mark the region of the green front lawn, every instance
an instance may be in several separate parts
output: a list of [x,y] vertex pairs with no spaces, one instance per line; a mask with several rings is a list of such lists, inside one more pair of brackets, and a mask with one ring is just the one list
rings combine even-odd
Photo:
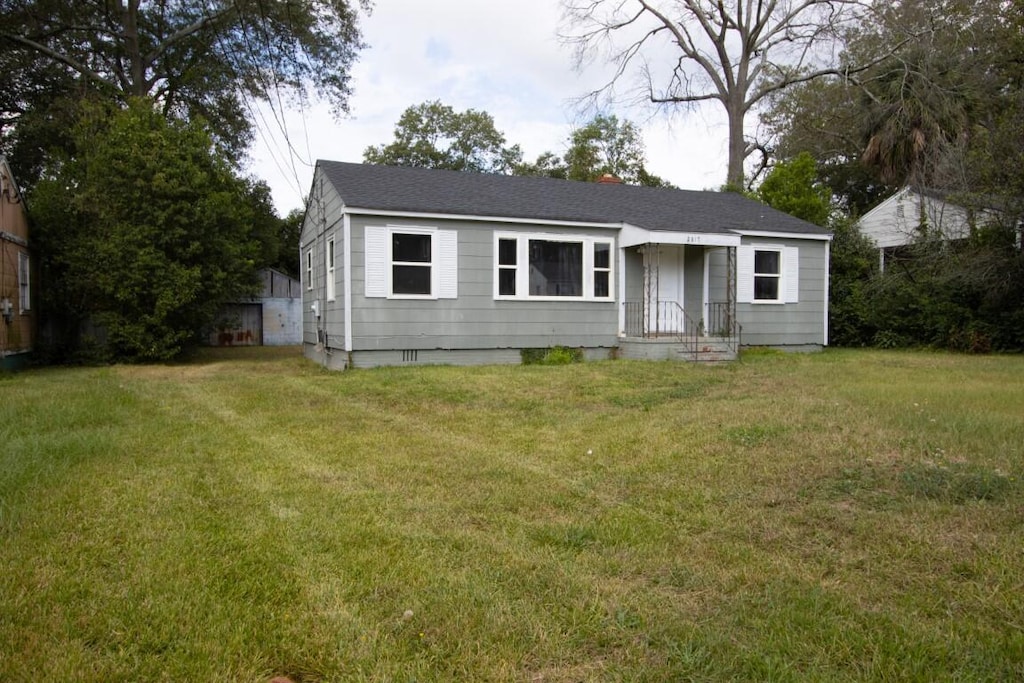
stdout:
[[296,681],[1020,680],[1024,669],[1024,358],[842,351],[802,356],[751,354],[729,368],[619,361],[560,366],[394,368],[333,374],[300,358],[296,349],[211,351],[185,365],[38,370],[0,379],[0,681],[264,681],[281,674]]

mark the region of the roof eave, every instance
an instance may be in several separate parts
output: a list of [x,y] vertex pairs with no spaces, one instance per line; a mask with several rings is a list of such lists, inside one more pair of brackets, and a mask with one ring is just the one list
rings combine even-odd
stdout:
[[478,222],[524,224],[581,228],[593,228],[617,230],[623,228],[623,222],[600,222],[505,216],[495,216],[422,211],[384,209],[380,208],[369,208],[343,205],[342,212],[353,215],[377,216],[408,219],[451,220]]
[[755,237],[811,240],[826,241],[830,241],[834,238],[832,233],[804,233],[785,231],[776,231],[741,229],[733,229],[732,232],[742,237]]

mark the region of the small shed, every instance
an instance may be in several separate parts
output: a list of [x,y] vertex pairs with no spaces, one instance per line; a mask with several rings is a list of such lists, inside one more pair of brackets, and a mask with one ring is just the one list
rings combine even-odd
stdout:
[[259,272],[262,288],[258,297],[225,305],[215,322],[209,338],[209,344],[215,346],[281,346],[302,344],[302,305],[300,284],[298,280],[274,269],[266,268]]

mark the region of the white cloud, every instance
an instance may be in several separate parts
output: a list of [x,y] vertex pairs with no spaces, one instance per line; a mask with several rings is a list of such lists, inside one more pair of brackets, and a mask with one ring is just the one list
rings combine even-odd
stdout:
[[[353,71],[351,115],[335,121],[325,104],[286,109],[275,119],[269,106],[261,107],[260,136],[252,151],[251,172],[269,183],[277,208],[282,214],[300,206],[309,187],[316,158],[359,162],[366,147],[391,141],[395,122],[407,107],[436,99],[459,110],[471,108],[489,112],[510,144],[520,143],[528,160],[547,150],[561,153],[578,113],[572,101],[602,84],[608,72],[598,63],[579,73],[573,70],[571,52],[556,38],[561,14],[556,0],[521,0],[515,3],[496,3],[473,0],[390,0],[377,3],[372,15],[363,18],[362,27],[367,47]],[[645,111],[622,108],[613,112],[643,126],[650,171],[683,188],[700,189],[719,186],[725,179],[726,130],[717,111],[653,118]]]

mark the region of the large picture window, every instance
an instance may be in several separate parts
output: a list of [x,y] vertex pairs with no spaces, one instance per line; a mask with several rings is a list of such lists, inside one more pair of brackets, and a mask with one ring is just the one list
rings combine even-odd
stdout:
[[549,299],[572,298],[588,300],[612,300],[612,241],[597,238],[525,233],[521,234],[496,234],[495,243],[495,299]]
[[538,240],[530,239],[529,244],[529,296],[576,297],[583,296],[583,244],[578,242]]

